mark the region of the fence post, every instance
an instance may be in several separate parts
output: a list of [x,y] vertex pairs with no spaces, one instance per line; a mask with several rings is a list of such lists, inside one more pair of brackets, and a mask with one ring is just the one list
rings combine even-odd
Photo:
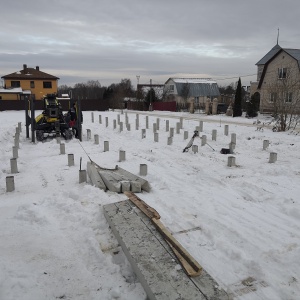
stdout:
[[15,190],[14,177],[15,176],[7,176],[6,179],[6,192],[11,192]]

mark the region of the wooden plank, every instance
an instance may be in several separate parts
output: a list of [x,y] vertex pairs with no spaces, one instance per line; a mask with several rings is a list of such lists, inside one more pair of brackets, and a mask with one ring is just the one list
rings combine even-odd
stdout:
[[167,229],[161,222],[159,219],[156,219],[152,218],[152,221],[158,230],[167,241],[172,244],[172,245],[180,254],[184,259],[193,269],[195,274],[198,273],[198,276],[203,268],[200,265],[188,252],[172,235]]
[[176,249],[171,243],[167,241],[167,242],[174,253],[176,257],[177,257],[185,271],[188,276],[193,277],[200,275],[202,269],[200,269],[197,271],[196,272],[193,268],[186,260]]
[[128,191],[125,191],[124,193],[129,199],[133,203],[145,214],[151,219],[160,219],[160,216],[158,212],[153,208],[148,205],[141,199],[132,192]]
[[158,230],[171,247],[174,253],[178,259],[184,269],[189,276],[198,276],[201,272],[202,268],[199,264],[188,252],[172,235],[167,229],[160,221],[160,216],[158,212],[147,204],[141,199],[132,192],[128,191],[123,192],[146,216],[150,218]]

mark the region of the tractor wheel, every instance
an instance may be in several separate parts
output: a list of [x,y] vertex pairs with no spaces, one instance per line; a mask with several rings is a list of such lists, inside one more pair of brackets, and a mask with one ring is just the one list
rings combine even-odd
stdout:
[[72,139],[73,135],[72,131],[67,129],[63,131],[63,135],[66,140],[68,140]]
[[41,130],[36,130],[36,137],[37,141],[43,141],[44,139],[44,132]]

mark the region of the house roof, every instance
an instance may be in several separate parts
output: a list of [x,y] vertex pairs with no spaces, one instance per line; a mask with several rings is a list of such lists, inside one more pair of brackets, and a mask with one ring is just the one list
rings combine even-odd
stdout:
[[293,49],[283,48],[276,44],[263,58],[256,63],[256,65],[264,65],[266,64],[277,55],[280,51],[284,51],[298,61],[299,67],[300,65],[300,49]]
[[0,88],[0,94],[31,94],[31,91],[29,90],[24,90],[21,88],[11,88],[7,89],[3,88]]
[[166,83],[166,85],[169,81],[173,81],[176,86],[177,92],[180,97],[183,94],[185,90],[186,84],[188,84],[189,88],[189,97],[209,96],[214,97],[219,96],[220,94],[218,86],[216,82],[210,79],[200,78],[169,78]]
[[44,72],[40,71],[38,66],[35,68],[29,68],[25,65],[24,65],[22,70],[3,76],[0,78],[7,79],[17,79],[22,80],[41,79],[55,80],[59,79],[58,77],[48,74]]
[[300,67],[300,49],[282,49],[286,52],[291,56],[297,60]]
[[278,52],[282,50],[282,49],[277,43],[265,56],[256,63],[256,65],[263,65],[265,64],[277,54]]

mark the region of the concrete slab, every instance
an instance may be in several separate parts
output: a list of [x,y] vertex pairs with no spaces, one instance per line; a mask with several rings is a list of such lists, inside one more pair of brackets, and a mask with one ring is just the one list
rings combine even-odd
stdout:
[[106,191],[107,188],[100,175],[98,172],[97,167],[96,169],[95,165],[90,162],[87,162],[87,172],[90,179],[93,185],[105,191]]
[[141,189],[147,192],[150,192],[150,186],[147,180],[144,179],[138,176],[133,174],[126,170],[120,167],[117,167],[118,172],[128,180],[132,182],[134,182],[141,185]]
[[113,192],[120,193],[125,191],[140,192],[143,190],[149,192],[150,188],[148,181],[125,170],[117,166],[113,169],[106,169],[101,167],[94,163],[88,162],[87,165],[87,172],[92,184],[106,191],[107,189]]
[[124,252],[132,266],[147,294],[149,300],[165,300],[169,299],[176,300],[200,300],[204,299],[209,300],[227,300],[231,298],[204,269],[200,276],[191,278],[187,276],[179,264],[174,254],[167,243],[156,229],[149,218],[145,215],[129,200],[123,201],[103,206],[105,216]]

